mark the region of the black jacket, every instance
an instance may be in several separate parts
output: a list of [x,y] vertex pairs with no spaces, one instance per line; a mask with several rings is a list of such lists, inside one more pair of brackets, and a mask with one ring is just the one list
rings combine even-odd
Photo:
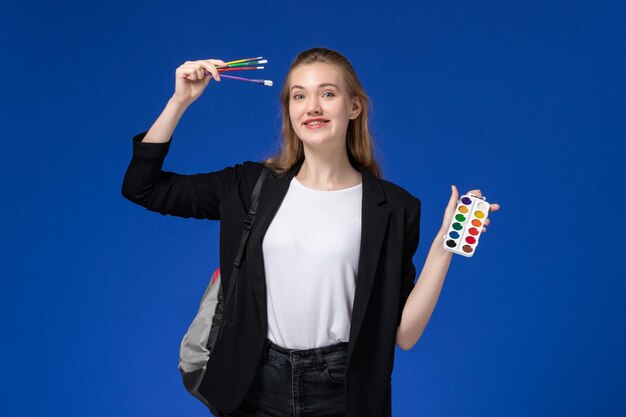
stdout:
[[[412,261],[419,239],[420,201],[399,186],[378,178],[359,164],[353,164],[362,174],[362,223],[361,246],[349,339],[346,378],[346,416],[351,417],[391,417],[391,377],[394,361],[396,332],[405,302],[414,286],[416,271]],[[145,132],[133,138],[134,153],[124,179],[122,194],[128,199],[153,211],[176,216],[220,220],[220,263],[223,286],[227,287],[242,232],[243,219],[249,207],[252,190],[263,167],[261,163],[250,161],[207,174],[185,175],[162,171],[162,165],[171,143],[142,143]],[[222,335],[212,353],[200,391],[218,409],[227,413],[232,412],[242,401],[250,387],[261,359],[263,345],[268,333],[265,275],[262,248],[262,240],[288,189],[291,180],[301,166],[301,161],[282,176],[268,176],[261,190],[256,218],[244,257]]]

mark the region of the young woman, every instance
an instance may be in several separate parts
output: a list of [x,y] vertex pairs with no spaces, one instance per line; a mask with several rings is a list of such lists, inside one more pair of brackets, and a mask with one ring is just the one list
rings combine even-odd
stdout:
[[[316,47],[299,54],[293,62],[281,92],[283,119],[281,152],[261,163],[250,161],[207,174],[181,175],[161,170],[175,128],[186,108],[203,93],[211,79],[221,81],[216,66],[225,66],[225,61],[213,59],[187,62],[176,69],[175,92],[150,130],[133,138],[134,153],[124,179],[123,195],[132,201],[161,214],[220,220],[220,260],[222,285],[227,286],[253,188],[262,169],[268,166],[273,174],[264,181],[256,217],[246,251],[222,336],[213,350],[200,391],[223,416],[391,416],[391,378],[396,344],[407,351],[420,337],[429,320],[443,284],[452,255],[442,249],[442,239],[451,221],[458,195],[453,185],[440,232],[436,234],[416,286],[412,259],[418,246],[420,225],[420,200],[399,186],[381,179],[368,126],[368,98],[350,62],[336,51]],[[491,204],[490,211],[499,209],[498,204]]]

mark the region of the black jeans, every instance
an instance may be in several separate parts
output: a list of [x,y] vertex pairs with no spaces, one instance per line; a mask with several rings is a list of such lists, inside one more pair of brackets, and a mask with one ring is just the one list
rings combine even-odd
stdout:
[[294,350],[279,346],[266,339],[263,358],[251,387],[241,405],[233,412],[227,415],[222,413],[226,417],[345,417],[345,373],[348,342],[306,350]]

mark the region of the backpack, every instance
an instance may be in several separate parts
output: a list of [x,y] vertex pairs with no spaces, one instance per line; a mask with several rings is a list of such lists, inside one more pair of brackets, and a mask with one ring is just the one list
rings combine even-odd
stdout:
[[214,271],[207,287],[201,300],[199,309],[181,342],[179,353],[179,363],[178,368],[181,373],[184,386],[187,391],[203,403],[214,415],[219,416],[219,412],[198,392],[198,388],[203,379],[211,376],[205,374],[207,364],[210,359],[211,352],[221,336],[225,316],[235,285],[247,241],[254,222],[260,190],[263,182],[270,172],[265,167],[257,181],[252,194],[251,204],[248,213],[244,219],[243,232],[238,252],[235,260],[225,300],[223,296],[221,275],[219,267]]

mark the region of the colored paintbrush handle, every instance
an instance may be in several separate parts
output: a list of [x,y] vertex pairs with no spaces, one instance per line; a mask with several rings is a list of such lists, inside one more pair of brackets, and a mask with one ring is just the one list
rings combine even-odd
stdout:
[[235,64],[243,62],[246,62],[259,60],[263,58],[262,56],[258,56],[260,57],[249,58],[237,60],[227,62],[226,64],[228,65]]
[[[204,74],[207,75],[212,75],[211,73],[206,70],[204,70]],[[224,76],[225,78],[226,76],[227,75],[223,75],[222,76],[223,72],[227,72],[225,71],[219,71],[220,77]],[[227,78],[229,78],[228,76]]]
[[267,63],[267,60],[259,60],[257,61],[246,62],[231,64],[229,64],[225,67],[230,68],[243,67],[256,65],[263,64]]
[[273,81],[269,80],[251,79],[240,77],[225,75],[219,75],[224,78],[228,78],[241,81],[250,82],[267,86],[271,86],[273,85]]
[[255,70],[265,69],[263,68],[265,67],[241,67],[237,68],[218,68],[218,72],[223,73],[221,72],[236,71]]

